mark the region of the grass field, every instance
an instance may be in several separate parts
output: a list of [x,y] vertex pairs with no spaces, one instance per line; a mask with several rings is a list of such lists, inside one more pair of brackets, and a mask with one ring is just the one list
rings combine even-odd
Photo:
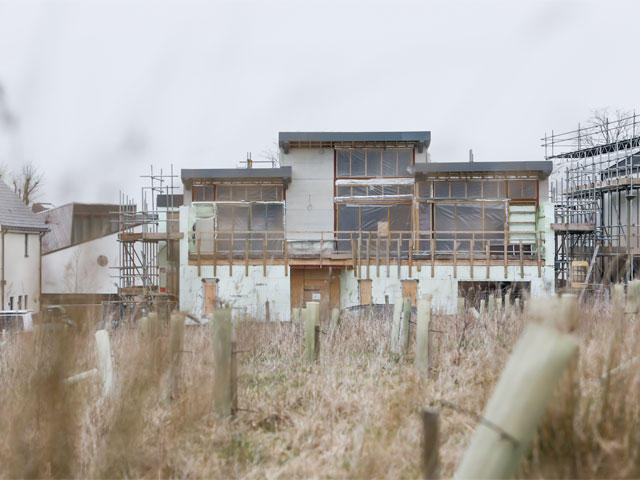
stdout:
[[[459,463],[486,402],[525,323],[555,312],[533,315],[435,316],[432,321],[434,354],[431,378],[419,378],[413,364],[415,341],[411,338],[409,356],[398,363],[389,357],[390,317],[345,319],[333,334],[323,320],[319,363],[311,366],[304,362],[304,333],[301,325],[240,322],[234,328],[239,358],[239,410],[234,418],[218,419],[213,412],[213,359],[209,327],[189,327],[185,341],[180,392],[172,401],[168,397],[168,331],[164,328],[158,342],[150,344],[134,328],[119,328],[111,333],[117,385],[111,397],[101,400],[96,382],[88,381],[66,389],[63,378],[95,366],[92,333],[47,338],[36,348],[31,337],[8,339],[1,348],[0,363],[0,477],[95,477],[297,478],[301,477],[362,478],[415,478],[420,476],[421,409],[427,405],[440,409],[442,477],[451,477]],[[611,306],[598,302],[580,311],[576,334],[580,344],[579,357],[560,382],[518,475],[529,478],[640,477],[640,377],[637,364],[639,327],[636,318],[615,319]],[[602,374],[618,367],[610,376]]]

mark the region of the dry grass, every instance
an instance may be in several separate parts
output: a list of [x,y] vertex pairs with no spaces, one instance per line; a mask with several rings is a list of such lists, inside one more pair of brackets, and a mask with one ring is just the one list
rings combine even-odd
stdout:
[[[1,347],[0,362],[0,477],[29,477],[218,477],[274,478],[311,477],[392,478],[419,477],[420,466],[421,407],[430,405],[441,409],[441,442],[442,476],[452,476],[511,349],[527,318],[524,314],[508,317],[434,317],[434,370],[431,380],[422,380],[414,371],[412,351],[406,360],[394,363],[389,355],[390,318],[345,320],[333,336],[324,324],[319,365],[305,365],[303,331],[300,326],[246,322],[235,325],[236,347],[240,350],[239,411],[235,419],[217,419],[212,411],[213,366],[209,329],[202,327],[187,331],[182,374],[182,392],[172,401],[168,399],[167,331],[152,345],[132,329],[121,328],[111,333],[117,378],[115,394],[108,400],[101,400],[95,382],[64,389],[60,379],[94,366],[92,335],[49,337],[37,348],[29,338],[14,339]],[[580,355],[571,371],[563,378],[519,472],[520,477],[640,477],[640,376],[635,362],[601,381],[602,374],[638,356],[638,321],[628,318],[616,330],[611,309],[601,302],[580,313]]]

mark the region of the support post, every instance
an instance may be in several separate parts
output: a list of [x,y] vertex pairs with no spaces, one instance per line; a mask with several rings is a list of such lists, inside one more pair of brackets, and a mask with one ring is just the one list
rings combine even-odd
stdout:
[[331,315],[330,330],[334,331],[335,330],[336,330],[339,324],[340,316],[340,310],[337,308],[333,308],[332,311]]
[[214,409],[217,415],[221,417],[229,417],[232,413],[232,402],[233,402],[231,385],[232,381],[232,329],[231,308],[220,308],[213,312],[211,324],[212,342],[214,357]]
[[481,299],[480,302],[480,309],[479,313],[482,314],[484,314],[486,310],[486,303],[485,299]]
[[231,353],[230,376],[231,404],[231,415],[235,416],[238,410],[238,388],[237,365],[237,356],[238,354],[235,341],[231,341]]
[[410,323],[411,319],[412,307],[412,301],[411,297],[405,297],[403,304],[402,320],[400,334],[400,348],[402,356],[406,356],[408,351],[409,343]]
[[457,277],[457,247],[458,243],[456,239],[453,242],[453,276],[455,280]]
[[524,270],[523,251],[523,244],[521,239],[519,243],[520,253],[520,262],[521,278],[524,278]]
[[420,375],[427,378],[431,365],[431,349],[429,328],[431,319],[432,295],[426,294],[420,297],[417,302],[417,317],[416,340],[416,355],[415,359],[416,367]]
[[352,235],[351,241],[352,253],[352,266],[355,278],[358,278],[357,265],[357,259],[356,257],[357,253],[356,246],[356,242]]
[[318,353],[316,350],[318,340],[316,340],[316,326],[319,326],[319,302],[307,302],[305,319],[306,345],[305,351],[306,355],[306,359],[308,363],[313,363],[317,361],[318,357]]
[[486,245],[486,279],[488,280],[490,277],[490,242],[491,241],[487,240]]
[[507,316],[510,312],[510,300],[511,294],[510,296],[510,291],[507,291],[505,295],[504,304],[504,311]]
[[403,301],[402,297],[398,297],[395,301],[393,310],[392,325],[391,336],[390,351],[393,357],[396,357],[400,355],[400,347],[399,336],[401,325],[401,318],[403,305]]
[[300,308],[293,308],[292,311],[292,319],[294,324],[296,324],[300,323]]
[[464,297],[460,297],[458,298],[457,307],[457,314],[460,315],[464,314],[465,310],[465,299]]
[[196,240],[197,244],[197,275],[201,277],[201,237],[199,232],[196,232],[197,238]]
[[472,238],[470,246],[470,253],[469,251],[470,259],[470,278],[473,279],[474,273],[474,253],[475,237],[475,233],[472,233]]
[[488,312],[489,314],[493,314],[495,311],[496,304],[495,299],[495,297],[492,293],[490,296],[489,294],[488,307]]
[[431,277],[434,278],[435,274],[435,243],[436,243],[434,238],[431,238],[430,242],[431,250]]
[[426,480],[435,480],[439,479],[440,468],[439,463],[439,432],[438,411],[434,409],[426,408],[422,411],[423,431],[423,441],[422,449],[423,453],[422,460],[422,478]]
[[182,357],[184,342],[184,318],[181,314],[175,313],[171,315],[170,324],[170,340],[169,338],[170,349],[169,398],[172,400],[178,396],[180,385],[180,378],[182,362]]

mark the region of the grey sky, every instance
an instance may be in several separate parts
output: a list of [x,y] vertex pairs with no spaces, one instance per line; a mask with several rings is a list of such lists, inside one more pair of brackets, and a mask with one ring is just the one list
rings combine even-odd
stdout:
[[640,1],[574,2],[528,1],[459,2],[287,1],[224,2],[100,1],[0,1],[0,83],[4,86],[6,102],[18,121],[14,129],[0,129],[0,161],[14,167],[27,158],[40,166],[46,175],[46,187],[38,200],[60,204],[71,201],[117,202],[119,189],[139,197],[139,175],[146,173],[150,164],[165,168],[233,167],[251,151],[255,159],[272,144],[280,130],[432,130],[432,161],[465,161],[469,147],[474,149],[476,160],[539,160],[544,155],[538,140],[547,130],[569,130],[600,106],[633,110],[638,104],[637,29]]

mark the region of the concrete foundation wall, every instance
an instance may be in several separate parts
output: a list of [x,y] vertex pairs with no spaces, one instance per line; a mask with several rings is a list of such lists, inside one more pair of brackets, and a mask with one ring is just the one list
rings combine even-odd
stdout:
[[[469,266],[457,266],[457,277],[453,279],[453,266],[436,266],[433,279],[430,266],[423,266],[421,272],[417,272],[417,267],[412,267],[412,278],[408,277],[408,266],[402,266],[399,279],[396,266],[390,267],[390,275],[386,278],[386,267],[380,266],[380,277],[372,276],[372,301],[376,304],[385,304],[385,295],[389,295],[389,303],[394,303],[395,299],[402,296],[402,280],[418,280],[418,295],[429,294],[433,295],[433,308],[445,314],[455,314],[457,309],[458,281],[530,282],[530,292],[532,298],[553,294],[554,288],[554,273],[552,267],[543,267],[541,276],[539,279],[537,266],[524,266],[524,277],[520,277],[520,266],[509,266],[505,279],[503,266],[491,266],[488,281],[486,277],[486,267],[475,265],[474,270],[474,275],[471,279]],[[358,279],[354,275],[353,270],[346,270],[341,273],[341,309],[359,305]],[[363,279],[366,274],[366,269],[362,267]]]
[[[4,238],[4,274],[5,278],[4,299],[2,309],[8,309],[10,297],[14,297],[13,309],[17,309],[18,296],[28,295],[27,309],[37,312],[40,310],[40,272],[41,266],[40,257],[40,237],[38,233],[27,234],[28,242],[28,256],[25,258],[25,233],[5,233]],[[3,237],[0,234],[0,249]]]

